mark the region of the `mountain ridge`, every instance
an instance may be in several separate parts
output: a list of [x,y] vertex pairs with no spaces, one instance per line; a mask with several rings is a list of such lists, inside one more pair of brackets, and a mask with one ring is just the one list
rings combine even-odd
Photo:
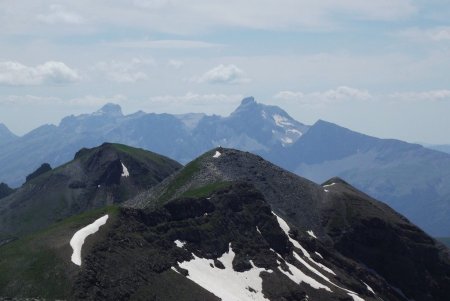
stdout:
[[48,168],[40,168],[30,177],[24,185],[2,199],[0,203],[0,244],[2,239],[8,240],[12,237],[21,236],[46,227],[56,221],[96,208],[120,203],[139,192],[156,184],[173,172],[181,167],[179,163],[157,154],[119,144],[105,143],[98,147],[90,149],[82,149],[75,155],[73,160],[54,169]]
[[[119,206],[105,207],[74,216],[55,224],[48,229],[0,246],[1,268],[13,272],[0,275],[0,296],[28,298],[43,295],[50,299],[141,300],[217,300],[221,299],[258,300],[374,301],[380,299],[394,301],[420,300],[425,301],[445,301],[450,287],[450,251],[388,206],[363,193],[340,178],[333,178],[319,185],[281,168],[252,153],[219,147],[205,153],[147,190]],[[73,263],[69,242],[76,231],[105,216],[107,222],[97,233],[89,236],[81,254],[81,266]],[[97,152],[83,149],[76,154],[77,161],[84,159],[88,167]],[[119,169],[119,176],[133,175],[135,171],[130,162],[123,160],[126,168]],[[102,186],[110,180],[114,182],[114,172],[102,177]],[[33,276],[22,277],[31,268],[34,272]],[[40,256],[44,253],[54,255],[51,260]],[[56,285],[60,289],[42,290]],[[17,285],[18,278],[23,285]]]
[[94,113],[65,117],[58,126],[50,125],[43,126],[5,145],[0,148],[0,180],[15,188],[25,181],[25,176],[45,162],[55,166],[68,162],[80,147],[93,147],[107,141],[121,143],[161,153],[184,164],[194,159],[209,149],[220,146],[253,152],[272,162],[318,183],[335,176],[341,177],[363,191],[385,201],[434,236],[450,236],[450,222],[447,217],[450,212],[450,155],[393,139],[381,139],[358,133],[321,120],[310,126],[297,122],[279,107],[260,104],[250,97],[242,101],[233,113],[226,117],[198,113],[178,115],[136,112],[125,116],[118,105],[108,105]]

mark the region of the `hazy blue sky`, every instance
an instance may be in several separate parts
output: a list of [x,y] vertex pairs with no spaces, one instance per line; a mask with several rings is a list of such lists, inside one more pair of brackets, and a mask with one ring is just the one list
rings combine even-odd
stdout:
[[136,111],[180,113],[201,112],[227,115],[236,107],[242,97],[252,95],[260,102],[279,105],[299,121],[310,124],[321,118],[371,135],[432,143],[450,143],[450,4],[448,0],[338,0],[135,0],[19,1],[0,1],[0,121],[17,134],[22,134],[44,123],[58,123],[63,116],[94,111],[107,101],[120,104],[126,114]]

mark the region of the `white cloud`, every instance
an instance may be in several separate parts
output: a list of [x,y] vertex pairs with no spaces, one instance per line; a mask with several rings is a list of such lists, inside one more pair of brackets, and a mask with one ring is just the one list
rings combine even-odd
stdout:
[[42,106],[58,106],[87,107],[97,107],[105,104],[110,102],[113,103],[123,103],[128,99],[124,96],[119,94],[111,96],[100,96],[86,95],[81,97],[77,97],[68,99],[64,99],[59,97],[49,96],[44,96],[30,95],[10,95],[4,96],[0,98],[0,104],[4,105],[13,106],[35,106],[33,105]]
[[106,77],[109,80],[120,83],[133,83],[138,81],[147,80],[149,79],[148,75],[145,73],[145,69],[156,64],[153,59],[144,59],[134,58],[129,61],[120,61],[98,62],[93,68],[103,73]]
[[450,101],[450,90],[443,89],[441,90],[434,90],[418,92],[398,92],[392,93],[388,96],[391,100],[396,101],[406,101],[410,102],[417,101],[428,101],[432,102],[441,101]]
[[22,86],[29,85],[58,84],[65,84],[79,81],[81,78],[76,70],[72,69],[62,62],[52,61],[45,62],[44,64],[33,67],[27,66],[15,61],[4,61],[0,63],[0,85]]
[[229,103],[238,103],[242,100],[243,96],[238,94],[233,95],[221,94],[202,94],[189,92],[184,95],[170,95],[154,96],[149,98],[149,102],[154,102],[166,104],[178,104],[201,105],[209,105]]
[[222,47],[223,45],[194,40],[136,40],[134,41],[125,41],[110,43],[106,44],[109,46],[124,48],[137,48],[160,49],[192,49],[207,48]]
[[64,7],[60,5],[53,4],[49,6],[49,12],[45,14],[38,14],[37,17],[38,20],[44,23],[51,24],[63,23],[72,24],[79,24],[84,23],[84,18],[78,14],[69,11]]
[[373,95],[366,90],[363,90],[342,86],[335,89],[331,89],[326,91],[308,93],[288,91],[281,91],[274,96],[275,99],[303,105],[315,105],[320,106],[334,104],[339,104],[343,102],[356,101],[369,101],[384,102],[388,101],[392,103],[409,102],[427,102],[450,101],[450,90],[446,89],[424,91],[408,92],[395,92],[387,94],[379,94]]
[[[226,1],[218,0],[153,0],[115,1],[96,1],[82,0],[67,2],[66,6],[54,5],[54,0],[43,0],[41,1],[0,1],[0,10],[5,12],[2,21],[3,25],[0,31],[28,33],[32,30],[39,30],[34,26],[36,22],[49,24],[64,23],[74,24],[85,22],[85,18],[89,20],[89,24],[98,29],[112,27],[144,30],[154,32],[188,34],[211,31],[218,28],[243,28],[277,30],[294,30],[335,29],[348,20],[359,20],[394,21],[414,15],[418,11],[413,0],[379,0],[375,1],[345,0],[336,1],[332,0],[245,0],[230,0]],[[42,7],[47,5],[51,9],[47,12],[42,13]]]
[[247,83],[251,81],[247,76],[246,78],[245,72],[233,64],[227,65],[221,64],[208,71],[195,80],[200,83],[223,84],[240,84]]
[[411,28],[403,30],[397,33],[398,36],[404,37],[415,41],[424,42],[431,42],[429,41],[437,42],[450,41],[450,26],[441,26],[439,27],[425,29],[419,28]]
[[169,66],[174,68],[176,69],[180,69],[184,64],[183,62],[178,60],[170,59],[168,62],[168,64]]
[[340,86],[335,89],[331,89],[326,91],[308,93],[289,91],[282,91],[276,94],[274,98],[279,100],[292,101],[296,102],[300,104],[311,105],[322,105],[336,103],[340,103],[348,101],[365,101],[370,100],[374,97],[366,90],[363,90],[345,86]]

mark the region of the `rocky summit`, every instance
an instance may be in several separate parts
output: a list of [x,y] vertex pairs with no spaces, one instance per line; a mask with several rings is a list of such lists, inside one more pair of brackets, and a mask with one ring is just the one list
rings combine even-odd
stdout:
[[[148,189],[129,197],[127,201],[116,206],[109,206],[61,220],[46,229],[4,244],[0,249],[0,269],[7,272],[0,278],[0,297],[84,300],[340,300],[355,301],[396,300],[446,301],[450,290],[450,259],[449,250],[388,206],[361,192],[340,178],[333,178],[319,185],[289,172],[253,154],[225,148],[216,148],[204,154]],[[102,221],[80,245],[74,242],[76,236],[94,226]],[[107,185],[114,185],[114,177],[94,172]],[[81,150],[76,158],[94,158],[92,150]],[[74,260],[75,248],[82,248],[80,262]],[[133,166],[124,160],[129,176],[133,175]],[[123,167],[118,175],[125,178],[127,172]]]
[[2,199],[0,203],[0,240],[23,235],[49,226],[55,222],[86,211],[109,205],[118,204],[159,183],[166,177],[180,168],[180,164],[168,158],[146,151],[118,144],[106,143],[100,146],[90,149],[82,149],[76,153],[74,160],[52,170],[48,164],[44,164],[27,177],[27,182],[21,187]]

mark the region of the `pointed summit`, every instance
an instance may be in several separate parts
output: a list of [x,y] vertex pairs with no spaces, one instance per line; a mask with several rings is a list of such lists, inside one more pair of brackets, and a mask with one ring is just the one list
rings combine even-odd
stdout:
[[3,123],[0,123],[0,144],[3,142],[9,142],[17,138],[17,136],[10,131]]
[[107,103],[100,109],[93,114],[96,115],[104,115],[112,117],[118,117],[123,116],[122,110],[120,105],[111,103]]
[[252,104],[256,104],[256,102],[253,96],[248,97],[244,98],[241,102],[241,106],[249,105]]
[[256,108],[261,107],[261,104],[260,104],[256,102],[254,97],[247,97],[242,100],[240,105],[239,105],[231,115],[235,115],[243,112],[247,112],[254,111]]

